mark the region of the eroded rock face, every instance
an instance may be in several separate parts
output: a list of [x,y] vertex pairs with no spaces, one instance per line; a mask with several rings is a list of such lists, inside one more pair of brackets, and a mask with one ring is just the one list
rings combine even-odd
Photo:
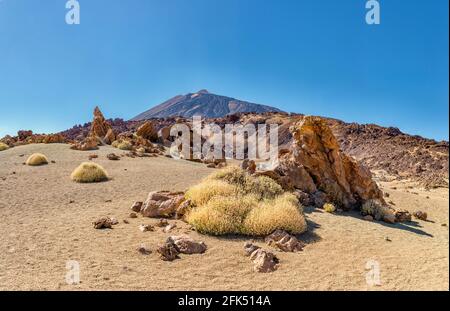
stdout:
[[175,246],[178,252],[184,254],[202,254],[207,250],[207,246],[204,242],[200,241],[196,241],[190,237],[186,235],[183,235],[179,236],[173,236],[169,237],[167,243],[173,243]]
[[84,151],[94,150],[98,149],[98,142],[97,138],[93,137],[88,137],[83,140],[84,141],[78,142],[76,143],[71,146],[71,149],[75,150]]
[[278,167],[272,173],[274,179],[278,180],[283,187],[291,190],[296,189],[312,195],[314,200],[332,202],[347,210],[359,206],[368,199],[377,199],[384,203],[383,194],[373,180],[370,171],[340,151],[339,144],[325,120],[318,117],[304,117],[303,119],[291,127],[293,141],[291,150],[280,155]]
[[268,245],[279,249],[284,252],[297,252],[302,250],[304,246],[296,237],[282,230],[276,230],[275,232],[268,236],[265,240]]
[[[98,142],[105,144],[111,144],[115,140],[116,136],[114,131],[108,121],[106,121],[102,113],[98,107],[95,107],[94,112],[94,116],[88,136],[80,143],[76,144],[74,149],[81,150],[92,150],[92,147],[89,149],[83,148],[82,144],[87,145],[89,140],[92,146],[94,141],[98,144]],[[75,147],[80,146],[80,149]]]
[[156,128],[153,122],[149,121],[147,121],[137,129],[136,135],[145,139],[152,141],[156,141],[158,138],[158,133],[156,130]]
[[141,212],[144,217],[153,217],[151,218],[160,217],[166,217],[173,216],[176,212],[178,208],[184,200],[184,193],[174,193],[168,192],[162,191],[164,192],[151,192],[148,196],[142,207]]

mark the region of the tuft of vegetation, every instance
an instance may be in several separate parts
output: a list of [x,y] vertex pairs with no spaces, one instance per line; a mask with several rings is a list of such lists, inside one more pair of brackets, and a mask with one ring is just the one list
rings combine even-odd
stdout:
[[295,234],[299,234],[305,232],[308,227],[301,208],[299,208],[297,199],[293,194],[287,193],[270,200],[267,200],[262,202],[255,208],[251,210],[245,219],[243,229],[244,233],[248,235],[259,236],[268,235],[279,229]]
[[112,143],[112,147],[117,148],[121,150],[132,150],[132,143],[126,140],[117,140]]
[[216,172],[209,176],[201,183],[189,189],[186,193],[186,198],[191,200],[193,206],[186,216],[187,222],[194,226],[201,233],[217,235],[234,234],[242,234],[252,236],[260,236],[269,234],[278,229],[285,230],[296,235],[305,231],[307,227],[303,212],[296,197],[292,194],[283,192],[281,186],[268,177],[255,177],[250,175],[245,171],[232,165]]
[[44,165],[48,164],[48,160],[46,156],[40,153],[35,153],[28,157],[28,158],[26,162],[27,165],[32,166],[37,166]]
[[91,183],[100,182],[108,180],[108,175],[104,168],[96,163],[90,162],[84,162],[80,165],[72,172],[71,177],[72,180],[79,183]]
[[368,215],[372,216],[375,220],[380,220],[394,216],[393,215],[393,213],[391,209],[377,200],[368,200],[362,205],[361,212],[363,216],[367,216]]
[[325,205],[324,203],[323,210],[324,208],[325,212],[330,213],[334,213],[336,210],[336,208],[334,204],[330,203],[326,203]]
[[207,203],[214,197],[220,196],[224,197],[229,196],[235,196],[238,192],[238,188],[235,186],[219,180],[209,180],[192,187],[186,192],[185,197],[190,200],[195,206],[199,206],[203,205]]
[[0,151],[3,151],[9,149],[9,146],[6,144],[2,142],[0,142]]

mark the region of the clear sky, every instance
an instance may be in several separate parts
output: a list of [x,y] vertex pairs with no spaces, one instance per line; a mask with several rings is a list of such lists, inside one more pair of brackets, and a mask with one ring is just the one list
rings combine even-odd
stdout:
[[99,105],[106,117],[130,118],[173,96],[205,89],[211,92],[253,102],[275,106],[287,111],[334,117],[344,120],[398,127],[403,131],[441,140],[448,140],[449,88],[448,0],[381,0],[381,25],[371,27],[365,23],[365,0],[81,0],[81,25],[70,26],[65,23],[66,0],[0,0],[0,135],[13,134],[19,129],[31,129],[37,132],[56,132],[91,120],[94,106]]

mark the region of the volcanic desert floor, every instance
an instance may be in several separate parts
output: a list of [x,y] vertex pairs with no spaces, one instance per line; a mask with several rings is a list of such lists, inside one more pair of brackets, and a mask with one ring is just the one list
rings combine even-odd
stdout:
[[[158,220],[146,218],[129,219],[130,207],[134,201],[143,201],[150,191],[168,190],[183,191],[214,171],[201,164],[162,157],[154,158],[123,158],[119,161],[107,160],[106,153],[122,154],[119,150],[107,146],[93,152],[70,151],[68,144],[50,145],[27,145],[0,152],[0,290],[364,290],[449,290],[449,190],[444,188],[427,191],[405,182],[395,181],[379,183],[397,209],[420,210],[428,212],[429,222],[417,221],[406,224],[391,224],[364,221],[358,212],[326,213],[319,209],[305,208],[310,231],[299,238],[308,244],[301,253],[284,253],[273,250],[280,259],[280,268],[272,274],[253,273],[251,260],[244,256],[243,244],[252,238],[238,237],[213,237],[201,235],[191,230],[186,223],[172,220],[178,226],[168,234],[157,228],[155,232],[141,232],[137,227],[142,224],[156,224]],[[182,255],[180,259],[173,262],[162,262],[154,249],[170,235],[186,233],[208,245],[207,253],[200,255]],[[98,154],[99,158],[93,160],[107,170],[112,179],[108,182],[93,184],[78,184],[71,181],[70,174],[80,163],[88,160],[89,154]],[[80,263],[80,285],[66,284],[66,263],[72,259]],[[44,166],[32,167],[21,164],[34,152],[42,153],[55,162]],[[91,223],[101,216],[112,216],[120,221],[112,230],[95,230]],[[381,284],[373,286],[366,282],[368,262],[379,263]],[[136,250],[142,243],[154,251],[146,257]],[[255,242],[269,249],[262,239]]]

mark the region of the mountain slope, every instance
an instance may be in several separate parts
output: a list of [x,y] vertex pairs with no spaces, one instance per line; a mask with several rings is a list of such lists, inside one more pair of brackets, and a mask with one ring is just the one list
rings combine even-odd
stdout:
[[256,113],[275,112],[281,112],[279,109],[271,107],[238,100],[233,98],[212,94],[205,90],[201,90],[200,92],[183,95],[179,95],[147,111],[140,114],[132,119],[132,121],[137,121],[154,118],[161,118],[179,116],[189,118],[195,115],[200,115],[207,118],[216,118],[223,117],[227,115],[242,112],[252,112]]

